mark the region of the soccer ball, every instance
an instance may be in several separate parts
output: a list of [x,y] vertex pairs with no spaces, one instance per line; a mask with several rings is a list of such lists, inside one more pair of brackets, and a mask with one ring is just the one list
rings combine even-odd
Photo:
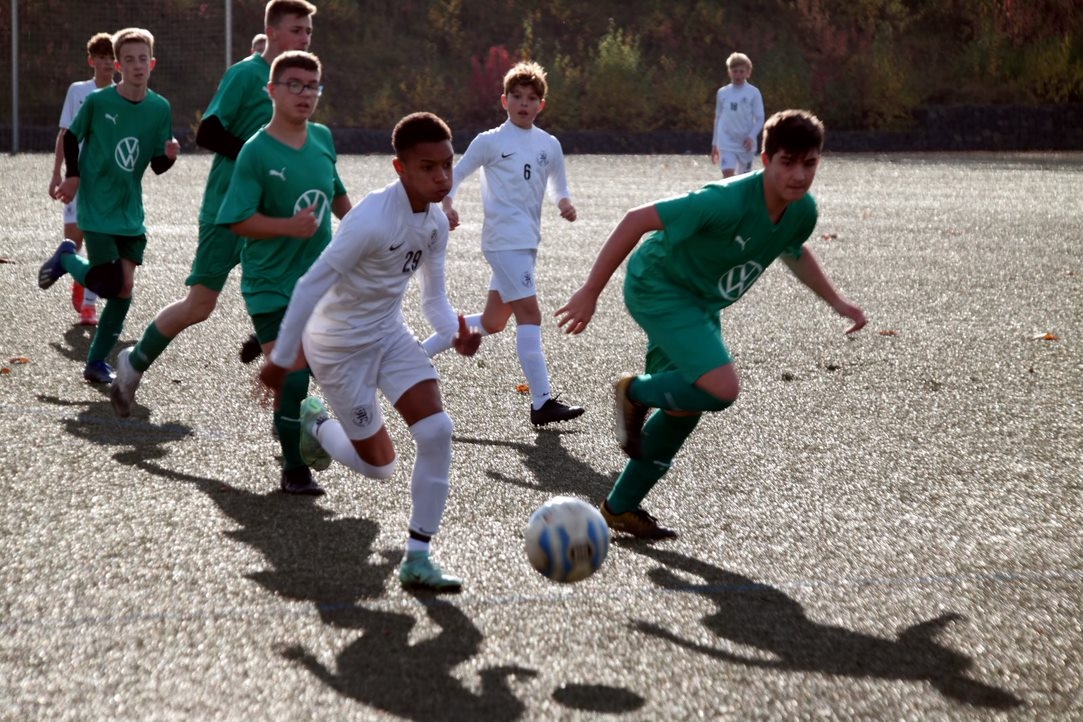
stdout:
[[525,530],[525,542],[527,557],[534,568],[550,580],[567,583],[579,581],[590,576],[601,566],[607,555],[610,539],[609,529],[599,510],[581,499],[567,496],[557,496],[547,501],[531,515]]

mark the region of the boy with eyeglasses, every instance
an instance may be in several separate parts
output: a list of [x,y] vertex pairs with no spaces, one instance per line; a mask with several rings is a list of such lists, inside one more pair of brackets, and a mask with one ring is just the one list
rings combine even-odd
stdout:
[[217,224],[216,218],[232,174],[235,160],[245,141],[269,121],[273,112],[267,86],[272,62],[283,52],[309,49],[316,7],[305,0],[270,0],[265,9],[267,45],[263,53],[250,55],[227,70],[197,129],[196,143],[214,153],[199,215],[199,239],[190,274],[185,282],[188,287],[186,297],[160,309],[135,346],[118,356],[117,378],[110,390],[110,398],[115,414],[121,418],[129,416],[142,375],[182,331],[209,318],[232,269],[239,264],[243,240],[228,228]]
[[[314,55],[299,50],[281,54],[273,63],[268,91],[274,105],[271,121],[245,144],[237,158],[229,186],[216,221],[246,239],[241,258],[242,271],[241,290],[264,354],[273,350],[280,325],[297,282],[331,241],[331,213],[341,219],[352,207],[336,168],[337,156],[329,128],[310,121],[322,92],[320,62]],[[287,374],[274,413],[274,422],[282,452],[281,489],[287,493],[313,495],[323,494],[301,454],[300,408],[308,392],[310,372],[305,367]],[[326,468],[328,462],[315,464],[316,469]]]

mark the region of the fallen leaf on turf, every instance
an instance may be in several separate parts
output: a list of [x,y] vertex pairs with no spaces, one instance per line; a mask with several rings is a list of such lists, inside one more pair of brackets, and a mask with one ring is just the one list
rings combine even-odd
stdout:
[[1061,340],[1055,333],[1047,332],[1043,334],[1039,334],[1034,336],[1034,340],[1057,341]]
[[9,363],[16,364],[27,364],[31,361],[28,357],[22,356],[17,357],[13,357],[9,359]]
[[11,369],[7,367],[4,367],[0,368],[0,375],[4,375],[9,374],[11,373]]
[[822,240],[837,240],[839,234],[835,233],[822,233]]
[[519,384],[515,387],[517,392],[523,394],[529,393],[529,386],[526,384]]
[[883,336],[896,336],[898,332],[894,330],[886,329],[881,331],[880,329],[879,334]]

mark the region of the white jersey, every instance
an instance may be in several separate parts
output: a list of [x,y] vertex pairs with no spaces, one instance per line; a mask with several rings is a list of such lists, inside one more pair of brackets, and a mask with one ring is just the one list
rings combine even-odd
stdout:
[[69,129],[86,98],[93,92],[98,89],[94,79],[71,83],[67,91],[58,126],[63,129]]
[[291,366],[298,353],[306,323],[310,335],[330,345],[357,347],[379,342],[389,329],[405,325],[402,304],[409,279],[417,272],[422,296],[422,309],[436,332],[452,338],[458,330],[458,319],[446,296],[445,263],[449,229],[448,219],[438,204],[429,204],[424,212],[414,214],[402,183],[398,181],[368,195],[343,218],[329,245],[296,285],[270,359],[279,366]]
[[714,127],[712,145],[722,151],[747,152],[743,145],[745,139],[752,139],[752,151],[756,151],[756,138],[762,129],[765,121],[762,96],[757,88],[746,82],[740,86],[729,84],[717,90]]
[[509,120],[497,128],[478,134],[453,169],[454,184],[451,193],[452,197],[462,182],[479,168],[484,215],[482,233],[482,249],[488,251],[536,249],[541,239],[540,226],[542,206],[546,192],[554,203],[569,197],[564,159],[560,143],[554,136],[539,128],[521,129]]

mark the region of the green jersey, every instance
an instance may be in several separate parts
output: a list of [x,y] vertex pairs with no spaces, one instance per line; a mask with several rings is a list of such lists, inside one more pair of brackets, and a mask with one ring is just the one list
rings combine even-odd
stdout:
[[777,257],[784,252],[799,257],[802,246],[814,230],[818,215],[814,198],[807,194],[787,207],[779,223],[773,223],[766,208],[762,170],[732,179],[712,183],[696,191],[655,203],[664,228],[650,234],[631,256],[628,264],[626,284],[626,303],[633,312],[638,308],[648,309],[665,299],[686,305],[690,300],[708,311],[715,312],[733,303],[745,293]]
[[166,99],[150,90],[142,101],[133,102],[123,98],[114,86],[91,93],[84,102],[69,129],[83,143],[79,158],[80,183],[78,193],[77,224],[84,231],[124,236],[137,236],[145,233],[141,178],[153,157],[164,155],[166,143],[173,137],[171,106]]
[[[267,88],[270,76],[270,67],[262,55],[254,54],[232,65],[225,73],[213,98],[202,117],[217,117],[229,134],[246,141],[271,120],[273,108]],[[216,153],[206,183],[199,219],[201,224],[214,224],[233,172],[234,160]]]
[[277,140],[263,129],[247,141],[237,159],[231,181],[217,218],[217,224],[228,225],[242,221],[257,213],[276,218],[288,218],[313,205],[319,226],[312,238],[302,239],[286,236],[246,241],[241,260],[242,276],[241,288],[250,316],[286,308],[296,282],[308,269],[331,240],[331,205],[334,198],[347,193],[335,167],[337,158],[330,130],[325,126],[309,122],[306,143],[298,150]]

